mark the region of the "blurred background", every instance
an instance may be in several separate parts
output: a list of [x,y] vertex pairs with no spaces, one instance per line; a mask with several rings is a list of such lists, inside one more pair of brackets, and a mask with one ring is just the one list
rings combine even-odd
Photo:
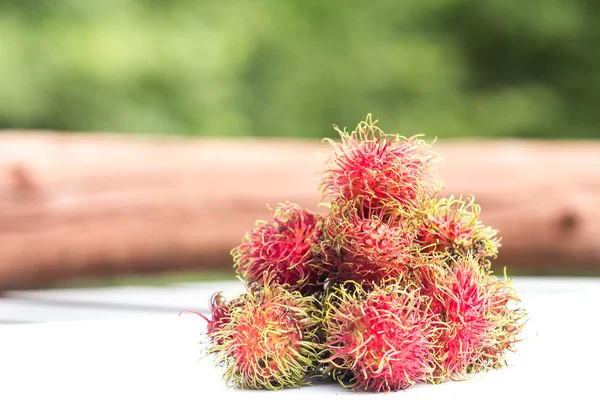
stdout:
[[97,0],[1,0],[0,5],[0,128],[217,136],[279,136],[320,138],[330,132],[331,123],[352,127],[369,112],[375,113],[383,129],[407,133],[425,132],[441,138],[463,136],[558,138],[596,138],[600,136],[600,54],[598,50],[600,35],[600,3],[587,0],[462,0],[349,2],[341,0],[326,1],[232,0],[225,1]]
[[[289,200],[316,206],[317,194],[303,195],[305,188],[317,190],[314,173],[321,160],[310,158],[322,149],[319,138],[336,136],[331,124],[352,128],[370,112],[384,131],[410,136],[420,132],[437,139],[449,168],[446,176],[449,188],[476,194],[490,210],[489,224],[510,220],[511,226],[498,226],[514,254],[502,261],[515,267],[515,273],[597,274],[599,264],[598,213],[600,112],[600,3],[589,0],[534,0],[338,1],[234,0],[225,1],[99,0],[0,0],[0,130],[1,205],[0,236],[4,257],[0,257],[0,277],[5,286],[75,285],[73,278],[84,279],[87,284],[118,282],[142,270],[146,279],[168,281],[184,270],[194,278],[233,276],[228,251],[255,219],[265,216],[266,203]],[[192,208],[213,207],[218,202],[242,211],[229,217],[236,225],[222,234],[214,211],[202,213]],[[297,177],[304,185],[290,185],[290,176],[272,176],[287,161],[296,172],[306,165],[306,177]],[[552,268],[525,268],[542,255],[555,260]],[[503,139],[471,148],[470,137]],[[197,241],[215,239],[213,243],[194,251]],[[532,207],[521,209],[513,201],[525,198]],[[527,175],[515,188],[502,184]],[[527,229],[518,226],[529,217],[534,219]],[[126,238],[138,241],[128,248]]]

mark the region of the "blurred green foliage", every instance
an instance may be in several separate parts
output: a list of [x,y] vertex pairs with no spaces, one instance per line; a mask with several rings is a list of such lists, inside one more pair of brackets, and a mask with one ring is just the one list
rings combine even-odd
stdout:
[[324,137],[334,135],[330,124],[353,127],[371,111],[383,129],[408,135],[421,132],[434,136],[600,137],[600,2],[591,0],[379,0],[235,0],[217,1],[179,0],[0,0],[0,128],[33,128],[95,131],[213,135],[294,136]]

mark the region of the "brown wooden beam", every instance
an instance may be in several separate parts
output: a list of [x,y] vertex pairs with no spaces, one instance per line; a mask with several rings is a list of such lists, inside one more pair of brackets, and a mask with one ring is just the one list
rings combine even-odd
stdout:
[[[319,212],[318,174],[330,146],[317,141],[270,139],[197,139],[168,137],[89,134],[72,135],[49,132],[12,132],[0,133],[0,288],[41,285],[63,279],[117,274],[205,268],[217,266],[231,267],[230,251],[257,219],[268,218],[267,205],[289,200]],[[437,165],[446,185],[442,195],[474,195],[483,209],[481,220],[500,231],[503,240],[499,258],[495,264],[497,271],[505,264],[518,267],[508,271],[539,274],[551,273],[562,267],[566,273],[600,274],[600,142],[548,142],[465,140],[440,140],[433,147],[445,160]]]

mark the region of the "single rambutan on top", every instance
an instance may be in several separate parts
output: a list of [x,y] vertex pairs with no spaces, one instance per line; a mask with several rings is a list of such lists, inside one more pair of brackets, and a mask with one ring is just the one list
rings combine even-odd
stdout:
[[481,259],[488,257],[495,257],[498,251],[500,239],[496,237],[498,231],[484,225],[478,220],[481,209],[474,201],[472,196],[466,200],[457,199],[453,197],[430,201],[425,208],[422,223],[418,230],[417,241],[425,251],[470,253]]
[[339,199],[350,200],[360,197],[364,198],[371,209],[384,205],[392,200],[398,202],[402,207],[415,208],[422,199],[433,198],[442,185],[433,166],[436,155],[430,151],[430,146],[417,136],[406,138],[396,135],[386,134],[377,127],[369,115],[366,120],[360,123],[355,130],[350,133],[336,129],[341,137],[341,143],[330,141],[334,149],[332,154],[326,163],[320,186],[324,197],[333,200]]
[[244,294],[234,301],[236,306],[230,308],[227,321],[219,326],[212,334],[212,345],[209,349],[209,353],[214,354],[217,365],[224,367],[224,378],[227,384],[237,388],[260,389],[281,389],[287,387],[296,387],[306,383],[305,379],[318,362],[318,337],[317,332],[320,319],[320,307],[314,296],[303,297],[299,291],[289,291],[286,286],[268,282],[263,285],[255,284]]
[[323,237],[317,248],[320,254],[325,274],[329,276],[330,282],[342,282],[348,280],[353,280],[367,285],[376,284],[384,280],[392,278],[400,279],[412,262],[411,248],[415,232],[408,226],[399,204],[391,202],[387,205],[376,210],[370,210],[365,206],[362,197],[348,202],[337,201],[331,204],[330,212],[324,223],[324,232]]
[[433,367],[435,348],[432,340],[435,331],[432,321],[432,314],[428,310],[428,300],[414,287],[405,288],[397,283],[391,283],[381,286],[377,286],[367,292],[358,284],[350,282],[330,288],[325,298],[323,320],[323,329],[326,334],[325,347],[327,358],[323,362],[327,364],[333,378],[349,388],[378,392],[405,389],[417,382],[429,381]]
[[258,221],[255,228],[247,232],[243,239],[242,244],[232,250],[233,259],[237,273],[249,283],[263,283],[266,276],[275,283],[284,284],[289,284],[292,289],[298,289],[304,294],[309,294],[319,290],[322,285],[320,274],[320,260],[312,249],[320,239],[322,233],[321,229],[322,217],[298,206],[288,202],[279,205],[272,213],[272,219],[268,221]]

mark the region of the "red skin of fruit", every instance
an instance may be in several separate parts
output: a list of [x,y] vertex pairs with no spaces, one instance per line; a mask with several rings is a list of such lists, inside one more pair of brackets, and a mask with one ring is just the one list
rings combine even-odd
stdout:
[[417,241],[424,251],[433,252],[441,252],[457,250],[463,253],[470,252],[474,255],[481,258],[488,257],[496,257],[500,239],[496,238],[497,231],[483,225],[478,219],[481,207],[474,203],[474,198],[472,197],[465,201],[451,197],[442,199],[436,202],[430,202],[426,207],[425,217],[417,231]]
[[319,267],[321,262],[313,250],[316,245],[320,240],[322,233],[322,217],[291,203],[280,204],[273,214],[272,220],[265,222],[261,222],[253,229],[246,233],[242,244],[236,248],[232,252],[237,271],[249,284],[256,283],[261,284],[268,280],[276,284],[289,284],[291,289],[298,290],[307,295],[319,291],[323,284],[321,275],[322,271]]
[[445,321],[447,328],[440,338],[440,342],[443,346],[443,353],[445,358],[443,364],[444,369],[450,377],[463,377],[467,372],[469,365],[475,364],[480,357],[482,347],[490,338],[492,323],[487,317],[489,303],[481,277],[472,266],[458,266],[453,276],[449,278],[447,286],[442,289],[440,299],[444,302],[445,310]]
[[344,383],[348,388],[377,392],[395,391],[408,388],[417,382],[427,382],[430,378],[435,351],[432,338],[434,332],[431,313],[423,311],[427,309],[427,299],[418,295],[418,291],[404,292],[396,284],[393,289],[377,287],[367,293],[360,289],[347,291],[343,288],[329,300],[331,309],[325,312],[324,329],[327,335],[326,346],[331,355],[326,361],[341,371],[349,371],[352,377],[349,383]]
[[341,282],[352,280],[366,285],[377,284],[388,279],[398,279],[402,277],[412,263],[413,256],[412,245],[414,234],[412,230],[404,227],[402,215],[394,212],[399,210],[398,206],[365,211],[362,201],[358,200],[346,203],[341,202],[332,204],[331,211],[324,224],[324,235],[319,247],[325,272],[331,282]]
[[[209,337],[214,337],[217,332],[221,330],[223,326],[230,322],[230,315],[233,308],[241,305],[240,299],[227,302],[221,292],[217,292],[212,296],[209,304],[211,313],[211,318],[209,319],[203,316],[207,322],[207,326],[206,330]],[[221,344],[222,342],[222,337],[214,343]]]
[[417,137],[406,138],[396,135],[386,135],[369,120],[362,122],[352,133],[340,132],[342,143],[331,142],[335,150],[325,165],[325,171],[322,177],[321,188],[324,196],[334,200],[341,199],[348,201],[361,197],[366,199],[366,205],[373,210],[391,201],[396,201],[404,207],[414,208],[422,198],[432,198],[441,186],[441,182],[437,177],[433,162],[437,157],[425,142]]
[[439,350],[439,368],[435,375],[439,379],[448,378],[458,380],[465,379],[468,372],[481,370],[491,367],[499,367],[503,359],[505,350],[511,350],[520,330],[521,310],[511,310],[509,302],[518,301],[508,281],[501,281],[482,268],[475,257],[468,255],[455,258],[432,257],[414,270],[418,275],[416,282],[432,300],[430,310],[438,320],[437,324],[440,328],[436,340]]
[[300,350],[300,343],[302,339],[301,332],[297,330],[287,331],[285,335],[274,334],[267,341],[263,336],[263,328],[270,325],[274,329],[282,329],[287,326],[293,326],[296,322],[291,315],[287,314],[283,307],[272,306],[260,308],[244,321],[238,324],[236,331],[232,332],[232,341],[239,344],[234,353],[232,353],[241,369],[250,368],[255,365],[262,369],[262,373],[267,377],[276,375],[282,371],[275,357],[264,357],[265,353],[284,357]]
[[[217,363],[224,367],[224,378],[228,385],[239,388],[262,389],[281,389],[285,387],[295,387],[307,383],[304,378],[318,359],[317,326],[320,320],[320,313],[316,299],[311,296],[303,296],[297,291],[290,291],[284,286],[266,282],[265,286],[251,285],[248,292],[226,304],[231,305],[225,318],[219,320],[219,315],[213,314],[213,321],[219,321],[217,328],[207,335],[211,341],[207,352],[216,356]],[[218,306],[214,311],[221,312]]]

